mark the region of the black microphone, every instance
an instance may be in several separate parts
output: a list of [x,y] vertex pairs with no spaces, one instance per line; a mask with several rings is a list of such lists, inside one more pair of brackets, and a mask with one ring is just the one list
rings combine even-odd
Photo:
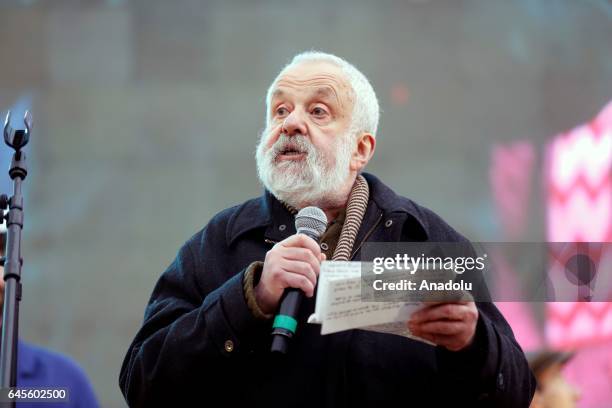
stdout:
[[[279,311],[275,318],[273,323],[271,352],[286,354],[289,346],[289,341],[295,334],[298,322],[297,321],[299,310],[304,294],[300,289],[292,288],[286,288],[281,298]],[[320,236],[326,231],[327,222],[327,218],[324,212],[320,209],[316,207],[305,207],[297,213],[295,220],[295,226],[298,234],[304,234],[315,240],[318,244]]]

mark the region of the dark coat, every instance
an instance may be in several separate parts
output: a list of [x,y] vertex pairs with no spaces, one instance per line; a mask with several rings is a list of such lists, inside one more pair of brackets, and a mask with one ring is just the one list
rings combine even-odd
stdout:
[[[475,341],[466,351],[452,352],[403,337],[360,330],[352,330],[324,336],[320,336],[320,326],[304,323],[314,308],[314,298],[307,299],[302,306],[300,324],[289,354],[283,357],[274,357],[269,353],[271,321],[255,320],[245,301],[243,282],[244,270],[254,261],[262,261],[273,244],[295,233],[293,218],[280,202],[267,192],[263,196],[223,211],[216,216],[181,248],[175,260],[157,282],[145,312],[144,322],[128,351],[121,369],[120,386],[130,406],[180,406],[190,399],[192,406],[265,407],[309,407],[392,406],[425,407],[445,406],[528,407],[536,385],[522,351],[516,342],[510,327],[492,303],[478,302],[479,316]],[[353,250],[353,260],[360,260],[360,244],[366,240],[371,242],[408,241],[453,242],[466,240],[434,213],[395,193],[372,175],[364,174],[370,186],[370,201]]]

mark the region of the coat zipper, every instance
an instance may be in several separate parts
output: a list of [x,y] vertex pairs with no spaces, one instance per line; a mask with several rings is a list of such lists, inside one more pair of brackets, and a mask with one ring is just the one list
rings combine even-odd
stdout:
[[383,212],[381,212],[377,221],[376,222],[368,231],[364,236],[364,237],[357,247],[358,248],[354,249],[352,254],[351,255],[350,260],[353,260],[357,252],[359,251],[363,244],[370,236],[374,231],[378,225],[379,225],[383,218]]

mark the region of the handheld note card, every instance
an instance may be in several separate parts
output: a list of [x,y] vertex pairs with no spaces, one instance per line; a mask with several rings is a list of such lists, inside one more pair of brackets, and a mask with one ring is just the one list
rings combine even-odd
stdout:
[[321,324],[321,334],[324,335],[351,329],[360,329],[404,336],[431,344],[429,341],[413,336],[406,324],[412,314],[423,306],[423,302],[400,302],[366,301],[362,300],[362,286],[361,262],[325,261],[321,265],[314,313],[309,317],[308,323]]

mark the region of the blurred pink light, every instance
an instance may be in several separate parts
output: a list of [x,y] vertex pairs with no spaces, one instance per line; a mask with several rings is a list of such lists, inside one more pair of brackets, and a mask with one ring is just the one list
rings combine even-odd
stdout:
[[[591,123],[578,127],[567,133],[557,136],[548,149],[547,188],[548,195],[547,234],[550,242],[612,242],[612,102]],[[555,348],[581,348],[576,357],[567,367],[568,377],[581,388],[583,397],[579,404],[583,407],[599,407],[612,401],[612,379],[610,375],[612,363],[612,302],[593,302],[589,303],[547,303],[546,334],[548,343]]]
[[400,106],[406,105],[408,103],[410,96],[410,92],[408,87],[406,84],[399,82],[401,83],[396,83],[392,86],[391,91],[391,99],[394,104]]
[[528,206],[532,188],[532,177],[535,159],[535,152],[532,143],[528,141],[523,140],[504,145],[495,145],[492,151],[492,163],[489,173],[490,184],[493,191],[493,198],[505,237],[509,240],[518,240],[524,235],[527,225]]
[[[489,172],[489,180],[492,191],[495,208],[505,239],[511,241],[520,240],[524,237],[527,227],[527,218],[532,187],[533,170],[535,165],[535,150],[532,143],[526,140],[520,140],[507,144],[498,144],[493,147],[491,154],[491,166]],[[518,342],[524,350],[532,350],[541,347],[542,341],[541,335],[533,318],[533,313],[529,304],[520,302],[496,302],[497,306],[511,326]],[[511,294],[521,290],[516,278],[517,274],[511,262],[502,254],[493,254],[492,259],[500,277],[495,290],[501,291],[510,298],[514,296],[519,297],[519,293]]]

